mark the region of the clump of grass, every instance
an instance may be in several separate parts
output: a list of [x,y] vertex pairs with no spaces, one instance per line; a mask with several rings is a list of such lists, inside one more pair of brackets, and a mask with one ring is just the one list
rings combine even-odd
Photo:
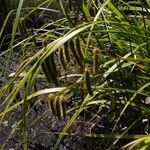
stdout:
[[[2,84],[0,95],[1,101],[0,110],[1,108],[0,116],[1,124],[5,121],[3,120],[21,105],[22,117],[18,122],[18,125],[21,124],[22,140],[21,144],[25,150],[28,149],[28,125],[36,123],[37,119],[32,122],[28,121],[29,113],[34,110],[28,105],[36,98],[38,102],[33,105],[46,103],[50,103],[50,109],[44,111],[40,119],[46,111],[51,111],[59,120],[63,120],[66,116],[69,118],[61,133],[60,133],[57,141],[54,146],[54,150],[58,148],[61,141],[65,135],[78,136],[71,129],[78,119],[83,120],[84,124],[82,137],[99,138],[100,142],[104,144],[106,149],[116,149],[129,147],[129,149],[140,149],[148,148],[149,138],[146,134],[149,134],[149,129],[146,129],[150,122],[144,123],[144,119],[148,119],[149,113],[149,103],[144,101],[149,95],[149,68],[149,19],[148,15],[149,7],[149,2],[138,1],[132,1],[128,2],[124,1],[113,1],[107,0],[103,2],[95,1],[73,1],[75,2],[58,1],[60,5],[57,11],[62,12],[59,19],[52,20],[51,22],[43,24],[40,28],[34,28],[30,29],[22,19],[22,16],[27,17],[31,13],[38,9],[37,17],[47,14],[51,11],[51,7],[56,1],[51,2],[41,1],[26,14],[24,10],[24,1],[20,1],[17,9],[13,28],[12,37],[8,50],[0,54],[0,58],[8,56],[7,51],[12,52],[8,55],[14,57],[16,47],[21,49],[19,66],[13,75],[7,73],[4,77],[8,79],[6,84]],[[14,45],[14,41],[19,29],[23,39]],[[15,99],[21,90],[21,100],[17,101]],[[0,32],[1,35],[7,22],[7,17]],[[40,86],[34,91],[34,86],[40,81]],[[76,9],[80,15],[73,14],[72,10]],[[65,76],[58,73],[59,69],[65,72]],[[10,85],[14,86],[13,90],[9,93]],[[11,133],[6,140],[6,142],[11,138],[13,131]],[[103,145],[96,145],[93,140],[94,148]],[[6,143],[2,143],[2,149],[4,149]],[[87,121],[89,126],[86,129]],[[0,66],[2,70],[6,68]],[[60,63],[56,63],[58,59]],[[6,65],[8,69],[10,65]],[[10,80],[7,76],[11,76]],[[139,146],[140,142],[143,145]],[[31,29],[33,34],[31,35]],[[132,141],[134,139],[138,140]]]

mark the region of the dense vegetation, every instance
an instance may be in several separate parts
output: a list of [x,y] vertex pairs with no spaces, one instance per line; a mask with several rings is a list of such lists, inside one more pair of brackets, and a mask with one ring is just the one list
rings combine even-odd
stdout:
[[[35,149],[35,143],[31,143],[31,131],[32,127],[37,125],[42,119],[46,120],[50,117],[52,123],[59,126],[53,131],[51,126],[47,123],[50,132],[43,131],[45,137],[52,134],[58,136],[53,145],[46,148],[49,149],[61,149],[61,145],[67,137],[70,143],[74,143],[79,142],[74,147],[70,145],[65,147],[69,149],[107,149],[112,150],[121,149],[146,150],[150,149],[150,138],[149,134],[150,130],[149,118],[150,112],[149,106],[150,102],[150,20],[150,2],[147,0],[132,0],[128,1],[122,0],[66,0],[1,0],[0,7],[0,101],[0,132],[1,136],[0,149],[8,149],[10,141],[14,139],[14,135],[18,135],[20,140],[15,142],[19,145],[20,149]],[[9,119],[16,125],[12,127],[6,125]],[[4,126],[7,126],[8,132],[4,134],[6,130]],[[46,149],[42,147],[38,149]]]

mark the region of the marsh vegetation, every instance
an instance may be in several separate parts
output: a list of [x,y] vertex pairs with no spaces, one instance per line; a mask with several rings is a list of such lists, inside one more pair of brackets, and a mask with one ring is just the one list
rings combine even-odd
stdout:
[[124,149],[135,150],[150,150],[150,138],[149,134],[150,130],[149,118],[150,112],[150,39],[150,2],[147,0],[119,0],[61,0],[1,0],[0,5],[0,149],[7,149],[11,148],[29,150],[61,149],[110,150]]

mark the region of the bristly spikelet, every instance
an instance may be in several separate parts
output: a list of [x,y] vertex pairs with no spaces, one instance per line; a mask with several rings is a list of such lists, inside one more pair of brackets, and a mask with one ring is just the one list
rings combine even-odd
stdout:
[[57,116],[56,104],[58,97],[59,96],[54,97],[56,98],[50,99],[50,105],[52,113],[56,116]]
[[45,65],[45,60],[41,65],[42,70],[49,84],[51,83],[51,73],[49,68],[48,70],[46,63]]
[[54,53],[52,53],[49,57],[49,59],[51,63],[50,63],[54,74],[56,78],[57,77],[59,76],[59,75],[55,62],[54,57]]
[[63,50],[61,47],[59,50],[59,61],[63,67],[64,69],[65,71],[66,69],[66,65],[64,57]]
[[26,28],[24,19],[20,19],[19,24],[18,22],[19,29],[21,34],[27,38],[28,36],[28,34]]
[[79,56],[82,60],[84,60],[84,56],[81,48],[81,45],[79,37],[76,37],[75,40],[76,50]]
[[64,119],[66,116],[66,109],[65,102],[66,101],[62,100],[62,115]]
[[61,100],[58,96],[56,103],[56,110],[58,119],[61,120],[62,119],[61,110]]
[[59,84],[58,80],[57,79],[58,74],[54,60],[53,56],[48,56],[41,65],[41,67],[43,71],[44,75],[45,73],[46,78],[50,85],[52,80],[55,85],[56,86],[60,85]]
[[63,99],[59,97],[59,99],[57,99],[56,104],[57,112],[57,116],[59,120],[61,120],[65,118],[65,104]]
[[44,64],[47,71],[47,72],[51,78],[51,79],[55,85],[55,86],[59,86],[59,83],[57,78],[58,76],[58,74],[56,66],[54,59],[54,55],[52,53],[52,55],[46,58]]
[[82,61],[78,55],[77,52],[75,48],[74,41],[72,40],[70,40],[70,47],[74,57],[79,66],[83,67]]
[[93,96],[93,93],[91,87],[90,75],[88,70],[89,69],[85,68],[85,85],[88,92],[90,96]]
[[64,43],[63,48],[65,57],[68,63],[69,63],[71,59],[70,60],[69,50],[68,46],[69,48],[68,41]]
[[50,102],[49,105],[50,103],[51,110],[53,114],[57,117],[58,117],[59,120],[61,120],[65,118],[66,112],[65,103],[64,99],[61,98],[61,96],[56,96],[55,98],[51,98],[49,102]]
[[98,62],[99,49],[95,48],[93,51],[93,74],[97,74],[96,73],[98,70],[99,60]]

